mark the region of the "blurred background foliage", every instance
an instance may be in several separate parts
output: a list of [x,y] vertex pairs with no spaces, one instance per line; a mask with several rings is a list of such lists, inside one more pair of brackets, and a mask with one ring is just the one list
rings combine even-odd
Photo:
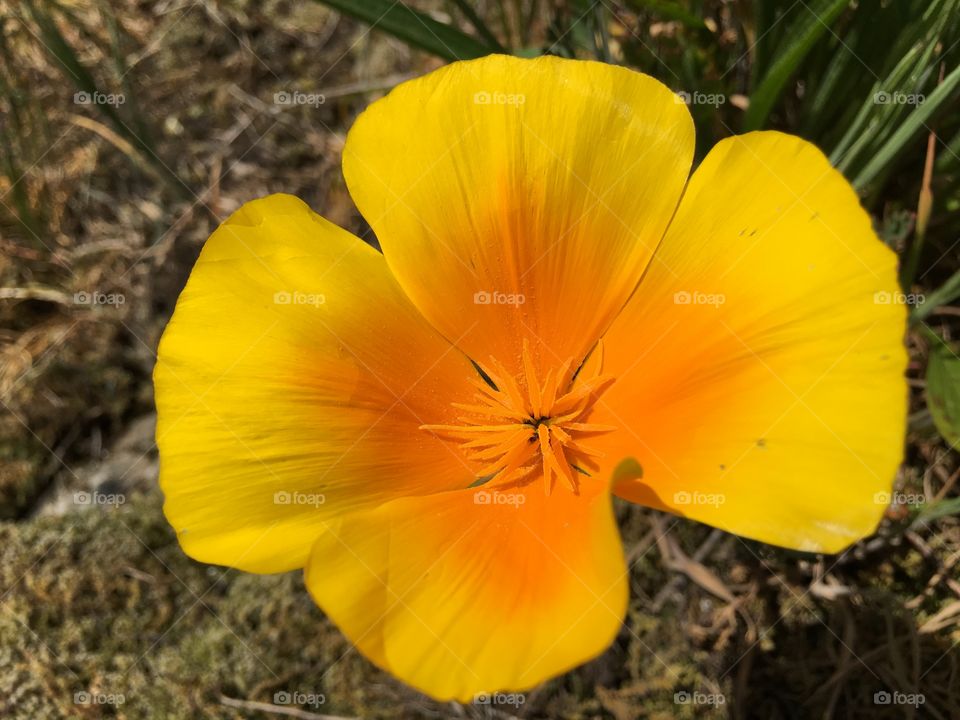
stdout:
[[[0,697],[3,717],[263,717],[276,689],[316,689],[330,696],[324,711],[367,717],[744,717],[960,717],[960,455],[960,305],[960,0],[329,0],[322,2],[230,0],[0,0],[0,519]],[[157,339],[203,241],[218,222],[247,199],[279,190],[298,194],[322,214],[375,243],[349,199],[338,168],[344,133],[363,106],[401,81],[446,62],[496,52],[588,58],[626,65],[655,76],[688,100],[697,128],[697,159],[725,135],[776,128],[816,142],[856,187],[881,237],[900,255],[903,295],[910,301],[911,405],[906,457],[888,514],[877,534],[837,558],[814,558],[767,548],[683,521],[664,533],[663,518],[641,509],[618,506],[632,560],[634,598],[625,631],[606,656],[531,693],[523,708],[439,706],[402,687],[356,658],[341,663],[342,640],[310,603],[298,582],[208,571],[183,557],[159,513],[150,378]],[[71,493],[100,488],[143,497],[118,509],[76,508]],[[71,693],[94,688],[127,688],[128,704],[77,708]],[[876,706],[872,695],[882,689],[925,693],[923,708]],[[675,691],[723,692],[729,702],[722,708],[675,704]],[[275,92],[323,93],[318,107],[277,107]],[[114,303],[90,303],[91,292],[114,297]]]

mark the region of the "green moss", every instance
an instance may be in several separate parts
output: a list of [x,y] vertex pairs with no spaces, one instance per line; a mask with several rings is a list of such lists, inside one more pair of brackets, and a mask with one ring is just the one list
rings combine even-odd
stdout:
[[[0,701],[0,717],[36,720],[69,717],[183,718],[238,716],[220,703],[220,695],[270,703],[275,692],[284,690],[326,694],[323,712],[375,717],[388,715],[390,705],[398,695],[414,696],[361,659],[309,600],[298,573],[275,576],[254,576],[199,564],[184,556],[159,511],[159,498],[153,494],[110,512],[91,511],[0,528],[0,585],[6,594],[0,620],[0,687],[15,690]],[[75,705],[77,691],[125,696],[123,705]],[[389,688],[372,696],[365,688],[377,686]]]

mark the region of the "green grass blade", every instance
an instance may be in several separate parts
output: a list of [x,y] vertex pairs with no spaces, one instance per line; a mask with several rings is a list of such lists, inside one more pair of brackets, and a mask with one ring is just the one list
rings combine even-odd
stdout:
[[[78,90],[92,95],[99,91],[96,79],[80,59],[77,51],[73,48],[60,31],[54,17],[31,0],[24,0],[24,4],[40,31],[40,38],[47,51],[57,62],[59,67]],[[117,134],[127,141],[136,152],[134,161],[140,160],[145,161],[144,167],[149,169],[168,182],[175,192],[183,196],[188,187],[171,168],[162,161],[153,148],[144,138],[132,131],[114,107],[98,102],[94,108],[105,117]]]
[[932,505],[925,506],[918,516],[916,522],[921,523],[927,523],[943,517],[960,514],[960,498],[949,498]]
[[794,75],[810,51],[848,4],[848,0],[829,0],[812,8],[805,8],[808,16],[796,22],[787,45],[761,81],[751,96],[750,103],[744,118],[744,130],[749,131],[761,128],[790,78]]
[[919,44],[904,55],[885,80],[874,84],[873,91],[866,99],[855,117],[848,127],[844,135],[836,145],[831,154],[831,162],[842,171],[847,169],[857,155],[854,151],[855,146],[864,145],[877,134],[873,131],[865,132],[868,124],[876,124],[880,111],[885,110],[889,112],[895,109],[876,104],[875,99],[877,93],[895,91],[905,87],[905,80],[911,68],[928,60],[928,56],[923,53],[923,47]]
[[944,440],[953,448],[960,444],[960,359],[945,342],[941,341],[930,347],[926,376],[926,387],[927,405],[934,423]]
[[853,182],[854,186],[861,189],[868,185],[882,171],[895,160],[899,154],[918,134],[927,130],[926,123],[939,108],[956,99],[955,92],[960,86],[960,67],[956,67],[936,88],[925,101],[915,108],[855,178]]
[[949,304],[960,297],[960,271],[957,271],[939,288],[927,295],[923,303],[918,305],[911,314],[911,322],[917,322],[923,320],[938,307]]
[[477,58],[497,52],[498,48],[482,41],[393,0],[315,0],[336,10],[369,24],[374,28],[394,36],[412,46],[451,61]]
[[668,0],[628,0],[627,5],[636,11],[646,11],[658,17],[679,22],[690,29],[710,33],[704,21],[679,3]]
[[506,52],[505,50],[488,26],[473,8],[468,0],[453,0],[454,3],[474,29],[487,44],[497,52]]
[[[77,54],[60,32],[51,16],[42,11],[31,1],[25,3],[42,34],[43,44],[58,63],[61,69],[68,75],[75,86],[80,91],[92,94],[97,92],[99,88],[93,76],[81,62]],[[112,121],[115,125],[119,125],[119,117],[111,106],[105,105],[98,105],[98,109]]]
[[890,60],[899,58],[883,79],[876,79],[854,119],[846,124],[846,131],[830,153],[831,162],[849,177],[855,177],[901,125],[911,110],[909,106],[894,103],[890,104],[878,103],[877,98],[881,95],[891,96],[897,93],[918,93],[928,86],[936,67],[933,57],[943,40],[942,36],[951,15],[957,8],[957,0],[933,1],[921,19],[905,28],[894,44],[903,51],[891,52]]

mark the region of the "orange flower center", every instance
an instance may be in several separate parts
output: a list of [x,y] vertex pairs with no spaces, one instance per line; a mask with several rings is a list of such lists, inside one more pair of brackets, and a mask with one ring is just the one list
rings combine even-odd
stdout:
[[[542,474],[546,494],[550,493],[557,479],[563,481],[574,494],[579,494],[579,476],[590,476],[602,454],[583,444],[589,436],[611,431],[616,428],[587,422],[597,400],[613,381],[613,377],[600,374],[603,347],[599,344],[579,367],[572,358],[549,370],[541,383],[537,375],[528,345],[525,340],[522,355],[524,370],[521,378],[515,378],[493,357],[485,367],[478,364],[479,376],[470,380],[478,391],[475,404],[452,404],[469,414],[458,418],[460,425],[424,425],[420,428],[460,443],[469,459],[479,464],[477,485],[489,482],[500,488],[525,486]],[[582,377],[588,360],[595,370],[590,377]]]

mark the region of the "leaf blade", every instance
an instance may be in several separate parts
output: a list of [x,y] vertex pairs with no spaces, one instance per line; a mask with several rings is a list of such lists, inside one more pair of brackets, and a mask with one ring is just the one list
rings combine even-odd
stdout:
[[387,33],[415,47],[451,61],[472,59],[495,53],[498,49],[449,25],[440,22],[423,13],[414,10],[401,3],[390,0],[315,0],[338,11],[368,24],[373,28]]
[[849,0],[831,0],[821,12],[803,5],[812,16],[802,22],[789,45],[772,65],[750,97],[750,103],[744,118],[744,131],[756,130],[762,127],[787,82],[796,72],[816,43],[828,29],[830,25],[848,5]]
[[942,340],[931,348],[927,366],[926,381],[927,404],[936,428],[947,443],[953,447],[960,445],[960,359]]

